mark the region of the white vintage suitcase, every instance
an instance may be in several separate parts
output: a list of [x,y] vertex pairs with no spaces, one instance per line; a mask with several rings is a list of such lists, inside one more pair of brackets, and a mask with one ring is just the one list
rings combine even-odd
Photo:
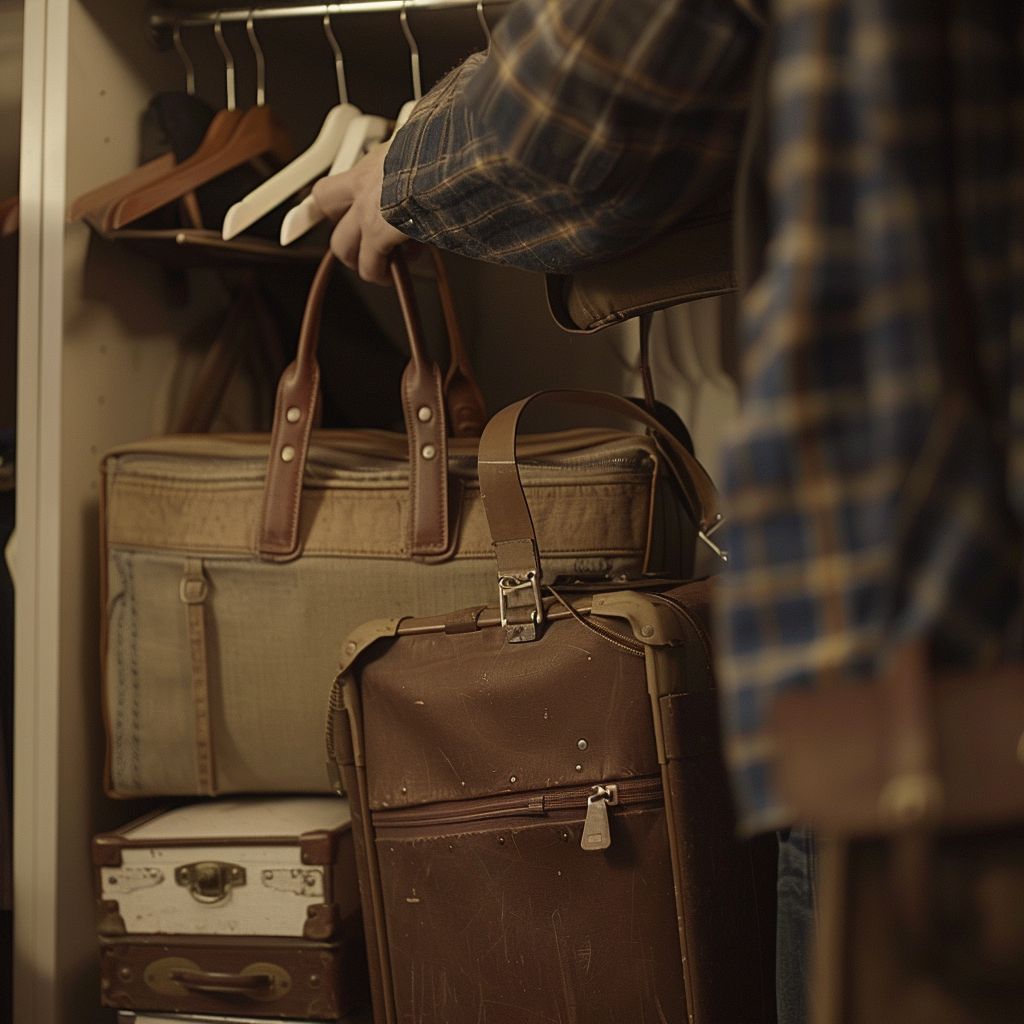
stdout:
[[151,814],[93,840],[93,851],[104,1004],[137,1011],[228,1014],[308,1020],[336,1020],[359,1004],[365,987],[365,962],[348,800],[336,797],[217,799]]

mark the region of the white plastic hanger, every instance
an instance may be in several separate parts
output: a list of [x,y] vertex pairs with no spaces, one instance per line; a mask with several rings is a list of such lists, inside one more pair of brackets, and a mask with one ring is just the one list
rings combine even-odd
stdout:
[[[361,114],[348,124],[341,146],[329,170],[330,175],[338,174],[351,169],[370,147],[386,138],[390,128],[390,121],[378,116]],[[289,245],[321,221],[324,216],[312,196],[308,196],[286,214],[280,231],[280,245]]]
[[[385,119],[368,115],[362,115],[351,123],[342,146],[330,170],[331,175],[342,173],[350,169],[373,144],[384,141],[388,136],[389,123]],[[282,225],[280,239],[281,245],[288,245],[307,232],[323,219],[323,214],[311,195],[287,213]],[[422,86],[418,45],[408,25],[404,0],[400,15],[402,28],[409,46],[413,91],[413,98],[403,105],[394,124],[392,135],[405,124],[422,95]]]
[[348,101],[342,52],[334,35],[329,13],[324,15],[324,30],[334,53],[340,103],[329,111],[315,140],[306,151],[228,210],[223,223],[222,237],[228,241],[253,224],[330,167],[341,149],[352,122],[362,116],[358,108]]

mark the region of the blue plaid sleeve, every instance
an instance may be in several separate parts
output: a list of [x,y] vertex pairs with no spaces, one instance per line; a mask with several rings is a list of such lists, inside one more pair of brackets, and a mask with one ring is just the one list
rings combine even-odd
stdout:
[[532,270],[568,272],[636,246],[730,185],[747,104],[751,54],[760,29],[747,9],[727,0],[518,0],[495,31],[490,51],[466,61],[425,97],[388,152],[381,207],[385,218],[409,235],[470,256]]

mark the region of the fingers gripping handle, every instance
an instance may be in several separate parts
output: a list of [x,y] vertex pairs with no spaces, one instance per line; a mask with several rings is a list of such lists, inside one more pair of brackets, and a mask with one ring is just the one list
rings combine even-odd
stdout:
[[693,522],[706,542],[720,521],[715,488],[703,467],[656,419],[629,401],[610,393],[582,391],[547,391],[537,393],[500,411],[490,420],[481,437],[479,453],[479,477],[484,508],[495,549],[499,579],[503,591],[530,585],[541,579],[541,568],[534,527],[520,479],[515,450],[519,420],[527,406],[535,402],[556,402],[601,408],[642,423],[654,437],[677,481]]

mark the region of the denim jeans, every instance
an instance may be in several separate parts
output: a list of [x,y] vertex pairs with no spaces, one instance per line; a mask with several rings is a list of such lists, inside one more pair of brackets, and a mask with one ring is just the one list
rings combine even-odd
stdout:
[[816,881],[815,844],[810,829],[793,828],[778,833],[779,847],[778,875],[776,988],[778,1024],[807,1024],[809,1003],[809,966],[814,927],[814,910]]

